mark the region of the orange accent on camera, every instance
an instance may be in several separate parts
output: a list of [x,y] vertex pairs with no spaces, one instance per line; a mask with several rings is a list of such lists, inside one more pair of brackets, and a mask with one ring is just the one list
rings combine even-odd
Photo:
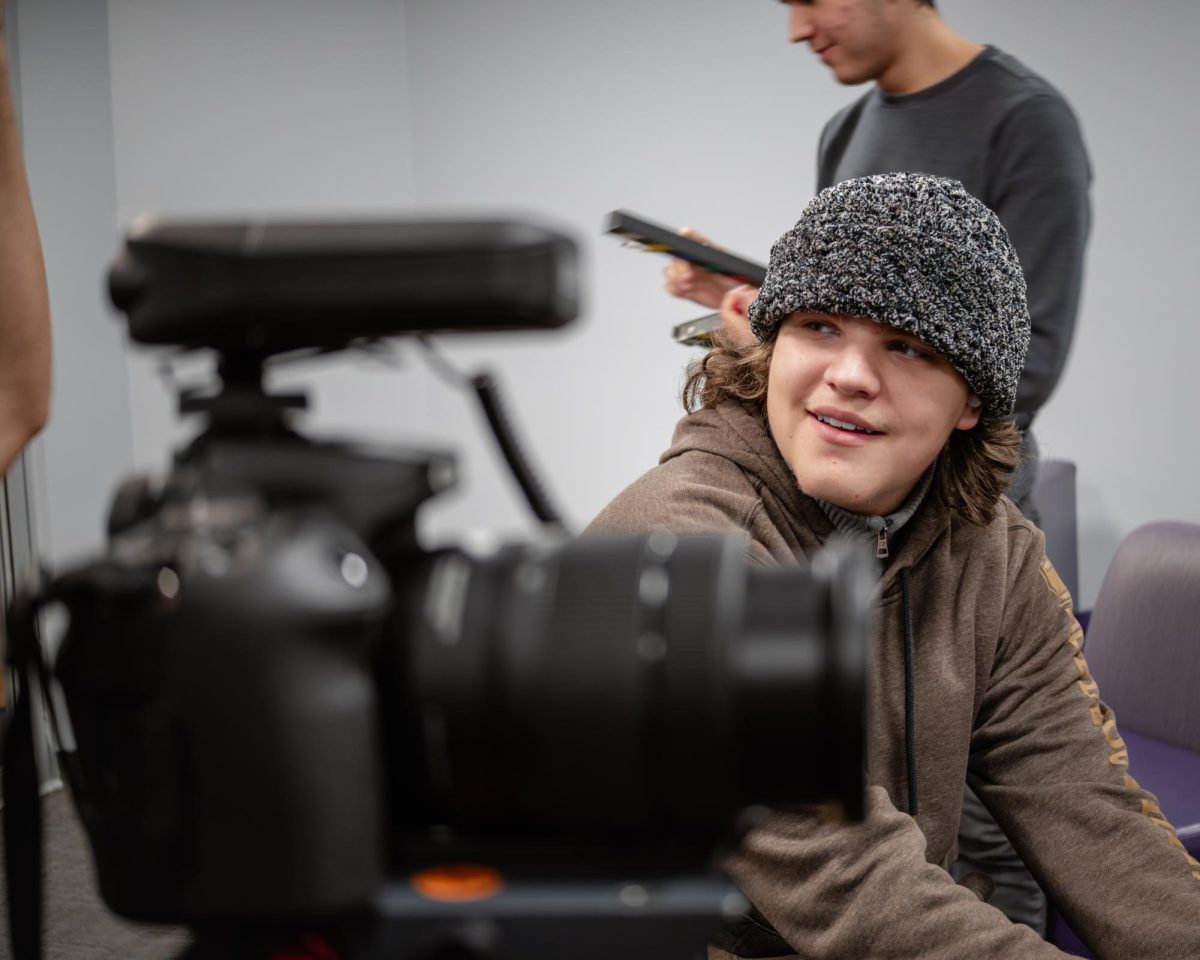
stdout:
[[474,864],[451,864],[434,867],[415,873],[411,878],[412,885],[417,892],[428,899],[440,901],[459,902],[487,899],[500,893],[504,886],[503,878],[499,871],[491,867]]

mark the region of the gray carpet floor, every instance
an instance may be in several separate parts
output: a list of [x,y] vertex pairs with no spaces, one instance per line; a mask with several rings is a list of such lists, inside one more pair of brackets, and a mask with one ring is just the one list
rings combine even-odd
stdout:
[[[47,795],[43,801],[44,835],[45,931],[43,940],[45,960],[174,960],[188,943],[185,932],[179,928],[156,927],[122,921],[111,914],[99,898],[90,850],[70,798],[64,790],[58,790]],[[0,888],[5,896],[0,901],[0,909],[3,913],[3,931],[0,940],[0,959],[10,960],[7,906],[7,891],[0,871]]]

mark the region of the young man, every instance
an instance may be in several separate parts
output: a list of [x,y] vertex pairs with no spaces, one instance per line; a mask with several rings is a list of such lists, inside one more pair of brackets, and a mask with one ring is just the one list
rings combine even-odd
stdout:
[[1064,955],[950,879],[964,778],[976,789],[1076,930],[1106,960],[1200,957],[1200,864],[1188,856],[1172,830],[1150,816],[1157,806],[1129,775],[1127,751],[1087,669],[1069,598],[1045,556],[1042,534],[1001,494],[1017,463],[1019,433],[1009,419],[1030,334],[1024,282],[1013,247],[995,215],[954,181],[917,174],[890,174],[846,181],[821,193],[772,250],[766,282],[749,311],[755,346],[716,346],[690,376],[685,396],[701,407],[682,420],[661,463],[617,497],[592,524],[592,532],[743,530],[752,553],[764,562],[802,562],[837,530],[866,540],[884,564],[872,637],[868,713],[868,815],[861,825],[830,824],[802,812],[778,810],[751,833],[727,867],[756,910],[713,951],[712,956],[835,958],[1050,958]]
[[[921,171],[956,179],[1000,216],[1019,255],[1027,282],[1032,339],[1017,391],[1013,420],[1026,433],[1023,464],[1009,493],[1025,513],[1036,518],[1030,497],[1037,474],[1037,447],[1030,426],[1062,375],[1075,327],[1090,220],[1090,166],[1079,127],[1068,104],[1056,90],[1013,57],[958,34],[942,18],[931,0],[787,0],[790,38],[795,43],[806,43],[842,84],[874,83],[868,92],[825,124],[818,150],[817,190],[849,178],[901,170]],[[1043,930],[1046,899],[969,789],[964,799],[962,870],[984,869],[997,883],[996,901],[1010,916]],[[721,310],[725,330],[748,337],[744,311],[757,292],[699,270],[675,260],[666,270],[667,291]]]

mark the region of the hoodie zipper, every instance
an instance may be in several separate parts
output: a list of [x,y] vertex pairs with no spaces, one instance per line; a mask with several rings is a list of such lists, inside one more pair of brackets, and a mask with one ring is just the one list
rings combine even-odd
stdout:
[[890,521],[884,520],[877,533],[876,552],[876,558],[881,560],[888,559],[890,555],[887,529]]

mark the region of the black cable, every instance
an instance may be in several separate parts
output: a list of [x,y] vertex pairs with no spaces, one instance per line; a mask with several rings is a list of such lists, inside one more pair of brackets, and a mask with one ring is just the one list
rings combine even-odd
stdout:
[[425,335],[419,335],[414,338],[417,344],[423,349],[426,361],[434,372],[444,380],[453,386],[465,389],[470,388],[470,379],[451,364],[437,351],[430,340]]
[[566,531],[566,526],[560,514],[550,501],[531,465],[521,449],[514,430],[506,416],[497,385],[488,373],[478,373],[471,378],[471,383],[495,438],[510,469],[535,516],[544,524]]
[[561,514],[552,503],[541,482],[523,451],[505,410],[496,381],[488,373],[480,372],[469,378],[457,370],[438,353],[426,337],[418,336],[416,340],[423,349],[432,369],[453,386],[472,389],[480,404],[492,433],[509,468],[533,513],[543,524],[569,533]]

